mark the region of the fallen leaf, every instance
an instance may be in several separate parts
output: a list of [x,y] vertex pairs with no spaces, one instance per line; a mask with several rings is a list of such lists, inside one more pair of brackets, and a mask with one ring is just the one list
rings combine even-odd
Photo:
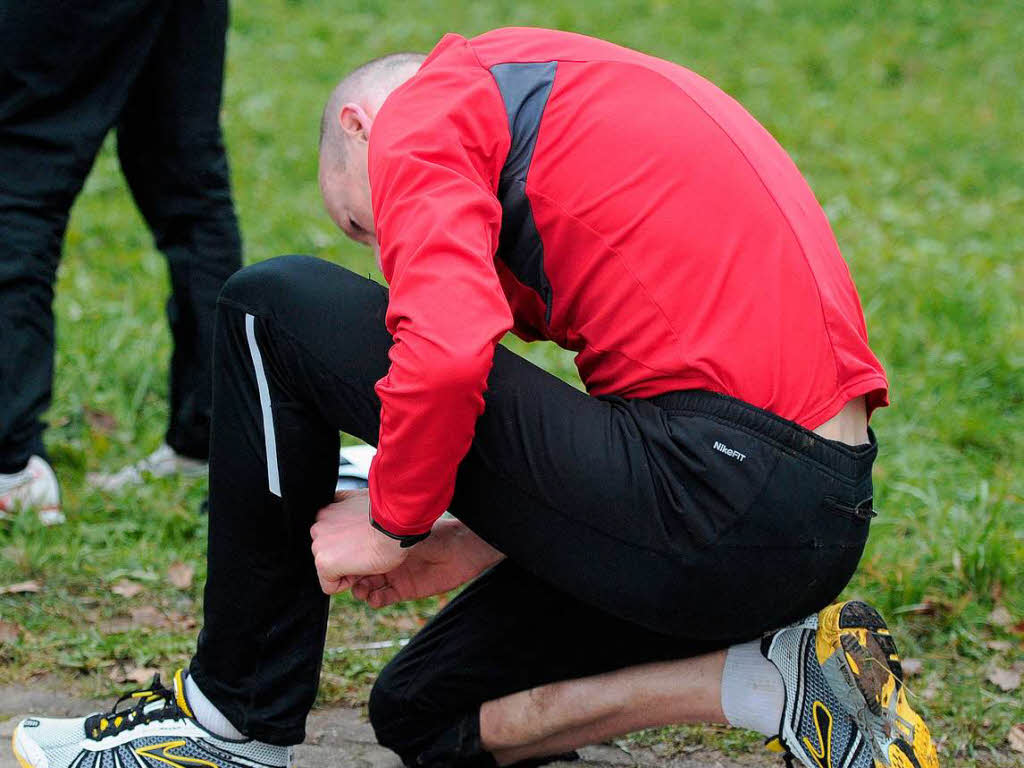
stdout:
[[197,619],[193,616],[175,612],[167,615],[167,623],[179,629],[194,629],[197,625]]
[[922,660],[914,658],[906,658],[902,660],[902,668],[904,677],[912,677],[921,673],[923,669],[923,664]]
[[987,679],[1003,691],[1008,692],[1015,690],[1021,685],[1022,677],[1021,672],[1014,669],[1008,669],[996,666],[991,666],[988,671]]
[[380,622],[384,625],[400,633],[413,633],[419,630],[422,626],[424,622],[419,617],[408,614],[402,614],[394,616],[389,616],[381,617]]
[[176,562],[169,567],[167,574],[168,580],[174,587],[180,589],[188,589],[192,584],[194,569],[191,565],[181,562]]
[[991,650],[1002,652],[1008,651],[1013,648],[1013,644],[1008,641],[1002,640],[994,640],[986,642],[986,647]]
[[143,606],[139,608],[132,609],[131,614],[132,624],[135,626],[158,627],[165,627],[168,623],[166,618],[158,609],[153,606]]
[[918,615],[933,615],[938,612],[939,607],[931,600],[927,599],[922,602],[901,607],[895,613],[904,613]]
[[1024,723],[1019,723],[1014,725],[1010,728],[1007,736],[1007,740],[1011,748],[1017,752],[1024,753]]
[[1009,628],[1011,632],[1015,634],[1024,635],[1024,619],[1023,621],[1018,622]]
[[41,591],[42,587],[38,581],[32,580],[21,582],[0,587],[0,594],[37,593]]
[[14,643],[19,639],[21,632],[21,627],[16,623],[0,619],[0,643],[5,642]]
[[124,678],[127,681],[134,682],[140,684],[148,684],[159,671],[158,669],[146,667],[133,667],[125,671]]
[[111,412],[93,408],[89,406],[83,406],[83,413],[86,423],[94,430],[102,434],[108,435],[115,431],[118,427],[118,420]]
[[129,632],[137,628],[137,626],[130,617],[122,616],[115,616],[108,619],[104,619],[98,616],[94,616],[91,620],[92,624],[104,635]]
[[144,590],[143,586],[135,582],[123,579],[115,583],[111,588],[112,592],[126,598],[130,598],[138,594]]
[[987,618],[989,622],[996,625],[1005,627],[1013,624],[1013,619],[1008,609],[1004,606],[1000,605],[995,608],[988,616]]
[[108,678],[115,683],[123,683],[132,682],[142,684],[148,683],[152,680],[152,676],[159,671],[153,668],[133,666],[126,668],[122,662],[114,662],[107,674]]

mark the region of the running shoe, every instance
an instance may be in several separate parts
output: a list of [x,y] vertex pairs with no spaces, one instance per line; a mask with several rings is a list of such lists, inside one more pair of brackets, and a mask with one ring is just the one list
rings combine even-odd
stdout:
[[339,462],[338,479],[336,487],[338,491],[364,488],[368,487],[368,477],[370,465],[376,452],[376,448],[363,444],[353,446],[341,447],[339,455]]
[[111,711],[74,719],[29,718],[19,723],[14,732],[12,743],[15,757],[22,768],[288,768],[291,755],[291,748],[272,745],[252,740],[230,740],[215,735],[204,729],[193,717],[184,694],[182,669],[177,671],[171,689],[163,687],[157,675],[149,688],[122,696]]
[[61,509],[59,484],[51,467],[43,458],[33,455],[23,470],[10,474],[0,474],[0,520],[21,509],[33,508],[44,525],[56,525],[66,521]]
[[[832,605],[815,615],[763,638],[761,651],[779,670],[785,686],[785,702],[779,735],[768,742],[768,748],[785,754],[788,762],[794,757],[808,768],[938,768],[935,748],[921,718],[909,706],[902,686],[898,655],[886,628],[886,645],[869,641],[884,624],[874,609],[861,602],[849,602]],[[898,699],[903,703],[890,707],[890,701]]]
[[877,766],[894,766],[898,768],[937,768],[938,761],[936,750],[927,726],[910,705],[904,684],[902,667],[895,642],[884,620],[875,608],[863,602],[851,601],[832,605],[819,613],[815,649],[816,657],[830,686],[868,739]]
[[184,456],[165,443],[163,443],[148,456],[135,463],[131,464],[111,473],[87,473],[86,480],[88,484],[97,489],[110,492],[115,492],[129,486],[142,484],[149,477],[157,478],[175,475],[186,478],[203,477],[209,469],[206,461]]
[[[207,462],[183,456],[165,443],[145,458],[112,473],[87,473],[86,480],[89,485],[99,490],[114,492],[129,486],[142,484],[148,476],[156,478],[177,475],[187,478],[203,476],[208,470]],[[340,448],[337,490],[367,488],[369,467],[376,449],[366,444]]]

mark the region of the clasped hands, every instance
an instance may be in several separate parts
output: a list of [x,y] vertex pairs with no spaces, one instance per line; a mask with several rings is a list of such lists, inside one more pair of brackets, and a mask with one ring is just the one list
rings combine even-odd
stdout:
[[354,597],[378,608],[398,602],[442,593],[461,585],[500,560],[504,556],[474,534],[459,521],[442,519],[435,523],[429,538],[409,548],[401,548],[400,543],[370,525],[368,491],[339,491],[334,502],[319,511],[316,523],[311,527],[312,551],[321,587],[329,596],[351,588]]

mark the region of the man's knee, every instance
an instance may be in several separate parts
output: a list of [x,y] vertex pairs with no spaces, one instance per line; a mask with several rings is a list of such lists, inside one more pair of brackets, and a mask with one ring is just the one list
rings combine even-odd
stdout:
[[383,670],[373,686],[368,701],[368,716],[379,744],[403,755],[409,746],[408,729],[406,724],[409,708],[402,691],[403,686],[389,665]]
[[310,278],[308,273],[317,271],[324,262],[311,256],[293,254],[276,257],[241,269],[226,280],[220,294],[220,301],[256,311],[270,302],[277,304],[295,299]]
[[362,369],[370,362],[377,368],[386,357],[382,352],[390,343],[384,323],[387,306],[387,293],[380,285],[326,260],[304,255],[288,255],[271,259],[242,269],[227,279],[218,299],[222,313],[225,307],[256,316],[297,338],[323,338],[334,329],[345,328],[351,332],[338,340],[335,333],[322,358],[339,370],[357,366]]

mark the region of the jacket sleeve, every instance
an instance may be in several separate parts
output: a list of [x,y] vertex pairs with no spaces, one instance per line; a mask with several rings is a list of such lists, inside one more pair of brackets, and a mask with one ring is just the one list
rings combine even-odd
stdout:
[[391,289],[385,322],[393,337],[388,374],[375,385],[382,406],[378,449],[368,477],[372,520],[383,531],[399,538],[426,534],[452,498],[457,467],[471,444],[497,342],[512,326],[511,312],[493,265],[502,216],[496,193],[498,178],[509,144],[507,121],[493,78],[480,65],[468,66],[456,55],[449,66],[443,55],[390,97],[374,123],[370,145],[370,173],[376,228],[383,272]]

